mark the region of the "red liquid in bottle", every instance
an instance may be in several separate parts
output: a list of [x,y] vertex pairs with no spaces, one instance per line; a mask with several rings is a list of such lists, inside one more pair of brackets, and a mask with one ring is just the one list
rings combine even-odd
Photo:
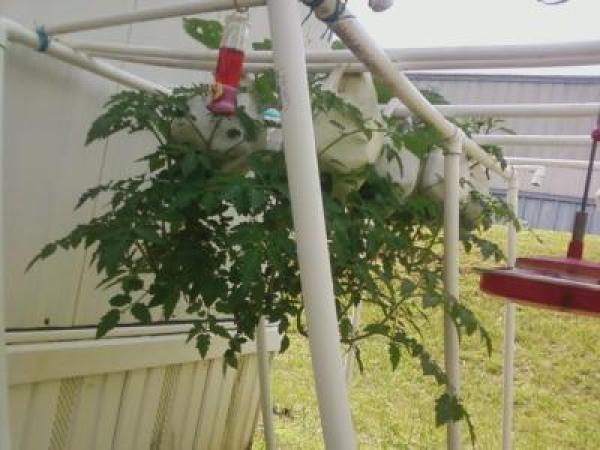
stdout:
[[231,48],[224,47],[219,49],[219,53],[215,77],[215,82],[234,87],[238,87],[240,82],[242,70],[242,65],[244,57],[244,52],[240,50]]

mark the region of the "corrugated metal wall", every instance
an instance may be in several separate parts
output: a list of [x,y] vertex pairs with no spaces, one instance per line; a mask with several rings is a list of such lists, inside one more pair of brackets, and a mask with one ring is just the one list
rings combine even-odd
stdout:
[[[462,74],[446,74],[414,73],[409,76],[420,88],[434,89],[442,94],[453,104],[557,103],[578,102],[600,102],[600,77],[541,76]],[[585,169],[567,169],[548,167],[542,187],[537,188],[530,185],[528,174],[521,175],[520,181],[522,192],[521,208],[522,217],[528,220],[530,226],[547,229],[570,230],[577,201],[583,190],[585,177]],[[589,134],[595,125],[596,116],[573,118],[526,118],[506,119],[505,125],[519,134]],[[505,146],[504,152],[508,156],[588,160],[589,146],[567,146],[563,147]],[[590,232],[600,233],[600,217],[595,213],[590,220]],[[591,189],[592,194],[600,188],[600,171],[596,169]],[[492,186],[498,189],[506,187],[495,178]]]
[[[570,197],[527,192],[523,193],[519,196],[519,216],[529,227],[559,231],[571,231],[576,212],[580,210],[580,200]],[[587,233],[600,234],[600,214],[596,206],[593,202],[589,202],[586,210],[589,214],[587,229]],[[505,199],[505,190],[501,189],[495,189],[491,192],[501,198]]]

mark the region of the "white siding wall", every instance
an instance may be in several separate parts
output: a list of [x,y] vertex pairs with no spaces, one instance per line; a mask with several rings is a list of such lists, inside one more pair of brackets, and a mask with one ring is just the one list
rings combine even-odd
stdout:
[[[258,414],[258,383],[254,349],[250,344],[238,371],[222,372],[222,346],[211,349],[212,355],[203,362],[192,345],[184,345],[185,335],[174,341],[157,325],[141,337],[72,341],[51,338],[54,331],[31,332],[40,339],[33,343],[10,342],[9,351],[10,411],[14,449],[204,449],[240,450],[249,446]],[[5,249],[7,293],[7,326],[13,330],[50,327],[77,327],[94,324],[106,310],[109,293],[96,291],[97,276],[87,268],[88,256],[81,252],[61,253],[24,274],[27,263],[46,242],[64,236],[74,225],[90,219],[102,205],[89,205],[74,214],[73,207],[81,192],[101,181],[123,177],[141,170],[132,163],[142,154],[152,150],[149,136],[117,136],[84,149],[85,133],[109,96],[121,88],[115,84],[17,45],[10,45],[7,54],[4,160],[2,193],[5,204]],[[30,27],[172,4],[174,0],[113,0],[91,1],[69,0],[0,0],[0,14]],[[78,39],[170,46],[192,49],[199,45],[185,35],[179,18],[77,34]],[[211,80],[211,74],[120,64],[131,71],[168,86],[183,85]],[[260,41],[269,35],[264,8],[252,11],[252,38]],[[324,26],[312,21],[306,24],[307,42],[313,46],[326,45],[317,38]],[[280,346],[277,332],[271,329],[268,348],[272,353]]]
[[[150,150],[151,140],[140,136],[116,136],[108,141],[83,148],[85,135],[91,122],[99,113],[108,96],[120,89],[117,85],[17,45],[11,45],[8,49],[5,109],[6,122],[4,180],[3,192],[6,204],[5,243],[8,295],[8,327],[13,328],[94,324],[106,308],[107,293],[94,290],[98,280],[94,273],[86,269],[87,256],[80,252],[63,253],[39,265],[25,275],[26,264],[44,243],[62,236],[76,224],[89,219],[95,212],[95,205],[89,205],[74,214],[73,207],[80,193],[96,183],[125,176],[138,169],[132,163],[139,155]],[[31,0],[1,0],[0,14],[32,27],[36,24],[52,24],[76,19],[169,5],[173,0],[105,0],[98,2],[71,0],[55,0],[47,2]],[[198,48],[198,44],[184,34],[180,19],[176,18],[76,34],[77,39],[95,39],[113,42],[171,46],[188,49]],[[126,68],[152,80],[169,86],[190,84],[210,80],[211,74],[128,64],[121,64]],[[252,39],[259,42],[269,35],[265,7],[252,10]],[[308,44],[314,47],[327,44],[319,38],[324,26],[312,20],[305,25]],[[222,18],[226,13],[220,13],[212,16]]]
[[[224,340],[215,339],[205,360],[200,360],[194,347],[184,345],[186,334],[169,334],[112,338],[96,341],[92,339],[68,340],[68,333],[54,332],[8,333],[9,345],[8,354],[10,385],[9,391],[12,445],[15,450],[110,450],[243,450],[250,444],[258,413],[258,382],[256,357],[253,344],[244,346],[237,370],[229,368],[224,375],[221,354],[225,347]],[[275,328],[270,328],[267,335],[267,345],[270,352],[278,349],[279,337]]]

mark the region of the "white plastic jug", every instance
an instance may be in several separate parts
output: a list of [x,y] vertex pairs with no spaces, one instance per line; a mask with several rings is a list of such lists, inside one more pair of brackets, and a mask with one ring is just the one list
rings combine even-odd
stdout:
[[[437,201],[443,201],[445,192],[444,183],[444,151],[440,148],[434,148],[428,155],[425,162],[420,188],[421,192],[433,199]],[[461,153],[460,160],[460,177],[466,181],[470,180],[469,163],[465,155]],[[469,183],[460,183],[459,198],[461,202],[465,201],[468,197],[469,193],[471,189]]]
[[[190,142],[201,148],[206,148],[206,141],[214,131],[211,142],[211,149],[226,154],[227,162],[223,167],[223,171],[233,171],[245,173],[246,169],[245,161],[248,154],[252,152],[266,147],[266,138],[264,130],[259,129],[257,138],[251,142],[247,137],[245,129],[239,119],[235,116],[230,117],[213,115],[207,108],[209,101],[207,97],[198,95],[192,98],[189,102],[190,111],[194,118],[193,124],[184,118],[173,121],[172,132],[176,140],[180,142]],[[244,107],[247,114],[255,120],[261,120],[261,117],[251,96],[247,94],[238,94],[238,105]],[[221,121],[219,127],[215,129],[217,121]]]
[[409,150],[404,147],[398,151],[390,139],[386,139],[384,148],[374,166],[376,172],[381,176],[390,178],[392,182],[398,186],[402,192],[402,198],[408,197],[416,188],[419,178],[421,167],[421,160]]
[[[490,196],[490,181],[484,167],[480,164],[471,162],[470,175],[470,187],[469,192],[474,190],[485,196]],[[482,213],[482,207],[478,202],[474,201],[469,198],[464,206],[464,211],[467,217],[471,219],[474,219]]]
[[[343,139],[339,143],[333,144],[344,131],[333,123],[336,123],[344,127],[348,132],[357,128],[350,118],[333,110],[326,113],[317,114],[314,121],[317,148],[320,162],[326,170],[330,170],[341,173],[347,173],[365,166],[376,161],[380,154],[384,139],[384,133],[374,132],[369,140],[364,133],[357,133]],[[324,82],[323,89],[331,91],[360,110],[365,119],[372,119],[382,124],[382,118],[377,99],[377,95],[370,73],[345,73],[346,65],[336,67]]]
[[[489,195],[489,188],[490,182],[483,166],[473,161],[469,161],[465,155],[461,153],[460,160],[460,176],[461,180],[459,190],[459,200],[467,217],[473,218],[481,213],[481,207],[478,203],[471,200],[470,194],[473,189],[485,195]],[[443,202],[445,193],[444,180],[444,155],[442,149],[438,148],[430,152],[426,161],[420,186],[420,190],[426,195],[436,201]]]

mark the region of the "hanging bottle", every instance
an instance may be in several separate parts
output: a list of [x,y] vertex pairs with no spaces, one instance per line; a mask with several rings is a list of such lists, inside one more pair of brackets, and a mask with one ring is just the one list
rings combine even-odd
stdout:
[[235,12],[225,18],[225,27],[219,51],[214,83],[211,92],[212,99],[208,107],[211,112],[218,115],[230,115],[234,114],[237,104],[237,93],[242,73],[242,69],[245,45],[249,35],[249,16],[247,12]]

